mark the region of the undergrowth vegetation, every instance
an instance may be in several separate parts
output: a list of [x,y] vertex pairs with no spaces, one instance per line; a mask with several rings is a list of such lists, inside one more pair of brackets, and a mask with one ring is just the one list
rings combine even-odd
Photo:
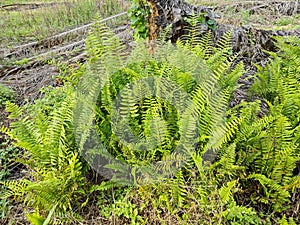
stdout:
[[[74,27],[88,23],[100,15],[105,18],[106,17],[125,11],[127,6],[126,4],[120,1],[111,1],[107,0],[103,1],[97,0],[87,0],[83,1],[79,0],[73,1],[51,1],[52,6],[46,2],[42,2],[46,5],[36,8],[30,9],[22,9],[22,4],[20,4],[20,10],[0,10],[0,16],[1,36],[0,34],[1,45],[10,44],[22,41],[34,40],[37,38],[42,39]],[[26,4],[30,5],[30,2],[26,1]]]
[[[300,78],[299,39],[278,40],[279,53],[271,53],[270,63],[264,68],[258,66],[257,77],[249,95],[249,101],[244,101],[232,108],[228,108],[229,102],[238,86],[238,80],[245,72],[243,62],[233,64],[237,60],[230,47],[231,32],[226,33],[217,44],[213,44],[211,32],[199,37],[194,29],[174,46],[170,43],[160,42],[152,55],[144,43],[137,43],[129,56],[125,55],[123,46],[107,27],[100,23],[94,27],[87,41],[89,58],[78,70],[70,72],[63,87],[46,91],[43,99],[21,107],[13,103],[7,103],[6,108],[12,120],[10,127],[2,127],[1,131],[12,138],[14,146],[24,150],[24,155],[18,159],[28,170],[22,179],[0,181],[7,190],[0,198],[22,203],[29,221],[35,225],[92,223],[83,211],[97,208],[92,217],[104,220],[124,224],[295,224],[300,222],[297,205],[300,182],[299,174],[300,114]],[[261,114],[261,101],[268,105],[268,112]],[[102,142],[102,147],[89,145]]]

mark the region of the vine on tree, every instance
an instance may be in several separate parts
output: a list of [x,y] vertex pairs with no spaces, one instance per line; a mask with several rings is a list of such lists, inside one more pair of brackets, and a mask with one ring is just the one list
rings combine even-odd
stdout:
[[132,27],[135,31],[135,38],[139,38],[146,39],[148,36],[149,30],[148,23],[148,19],[151,12],[150,5],[149,7],[148,3],[142,0],[131,0],[131,6],[128,13],[131,19],[131,25]]

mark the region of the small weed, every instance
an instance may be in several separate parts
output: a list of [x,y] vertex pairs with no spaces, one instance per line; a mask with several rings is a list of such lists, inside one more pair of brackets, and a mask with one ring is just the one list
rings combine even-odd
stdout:
[[239,13],[241,13],[241,18],[243,26],[244,25],[248,24],[250,19],[250,14],[248,10],[243,10]]
[[293,20],[296,20],[292,17],[280,17],[280,18],[276,20],[275,24],[279,26],[286,26],[294,23],[295,21]]
[[23,58],[22,60],[16,61],[16,63],[15,64],[19,66],[25,65],[29,62],[28,58]]
[[135,37],[138,38],[146,39],[146,38],[148,35],[149,30],[148,25],[148,18],[150,14],[150,6],[146,4],[142,1],[137,0],[133,0],[131,8],[129,10],[129,15],[131,19],[131,22],[132,26],[135,30]]
[[[18,149],[10,144],[9,141],[5,141],[1,143],[0,144],[0,182],[3,182],[9,179],[12,175],[12,173],[11,168],[15,165],[14,161],[16,157],[20,154]],[[0,221],[6,218],[11,208],[9,199],[0,197]],[[6,190],[1,184],[0,187],[0,196],[4,196],[3,195],[6,191]]]
[[16,96],[14,91],[11,89],[1,84],[0,85],[0,109],[3,109],[5,107],[5,103],[8,101],[12,101],[11,102],[15,101]]
[[257,214],[252,208],[248,208],[243,206],[239,206],[233,205],[223,212],[222,211],[222,216],[223,214],[225,220],[226,220],[231,223],[230,224],[234,225],[243,224],[262,224],[262,222],[258,215]]
[[0,181],[2,181],[8,178],[12,175],[10,169],[11,168],[12,168],[15,163],[14,161],[16,157],[18,157],[20,153],[19,154],[19,149],[11,145],[9,141],[5,141],[2,143],[0,143],[0,166],[1,170],[0,173]]

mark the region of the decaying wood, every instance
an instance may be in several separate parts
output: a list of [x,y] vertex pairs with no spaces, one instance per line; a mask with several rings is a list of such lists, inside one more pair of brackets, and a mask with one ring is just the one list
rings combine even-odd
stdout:
[[149,19],[149,40],[156,40],[160,32],[168,26],[172,25],[173,31],[177,29],[183,23],[182,19],[191,15],[194,13],[196,14],[205,13],[207,18],[214,18],[219,17],[212,12],[211,8],[207,7],[199,6],[194,6],[185,2],[181,0],[147,0],[152,9],[152,13]]
[[[184,34],[185,34],[189,24],[184,21],[184,19],[194,14],[198,15],[203,12],[206,20],[212,19],[216,20],[219,16],[215,14],[211,7],[199,6],[193,6],[181,0],[146,0],[151,6],[153,12],[149,20],[149,40],[153,41],[156,40],[160,32],[166,28],[171,26],[172,30],[171,34],[168,38],[174,42]],[[235,52],[246,54],[251,58],[259,59],[258,54],[264,54],[259,52],[259,49],[271,51],[275,50],[274,40],[273,36],[300,36],[300,30],[287,31],[279,30],[270,31],[257,29],[245,26],[243,27],[235,27],[228,25],[217,23],[217,29],[213,31],[215,41],[218,41],[221,36],[228,31],[232,29],[232,45]],[[288,15],[294,14],[300,12],[300,5],[297,1],[293,2],[276,2],[271,3],[270,7],[275,7],[278,12]],[[264,7],[266,6],[266,2],[261,2],[254,6]],[[208,31],[208,27],[202,24],[204,32]],[[290,8],[284,8],[284,6],[288,7]]]

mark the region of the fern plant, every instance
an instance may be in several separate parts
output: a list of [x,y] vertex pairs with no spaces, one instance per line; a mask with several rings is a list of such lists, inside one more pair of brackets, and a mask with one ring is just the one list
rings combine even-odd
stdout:
[[79,158],[73,133],[72,121],[74,100],[74,93],[69,87],[66,91],[67,96],[65,100],[58,104],[56,109],[50,113],[39,107],[27,107],[32,110],[26,111],[26,107],[20,107],[12,103],[7,103],[6,109],[10,114],[10,118],[16,121],[10,124],[10,128],[2,127],[1,131],[9,136],[13,140],[15,146],[24,149],[24,155],[20,160],[23,164],[27,166],[29,174],[24,179],[7,181],[2,183],[7,187],[8,191],[2,198],[12,197],[17,201],[22,202],[27,209],[35,208],[35,213],[28,216],[32,218],[36,215],[40,215],[40,219],[50,222],[58,223],[69,217],[77,220],[79,217],[72,210],[77,207],[81,207],[79,202],[86,196],[86,181],[83,172],[83,166]]
[[[184,162],[186,155],[191,155],[194,148],[199,156],[208,151],[216,151],[231,138],[236,125],[235,120],[227,124],[225,113],[230,97],[237,86],[237,80],[244,72],[242,63],[231,69],[232,60],[227,53],[231,33],[225,35],[216,48],[209,44],[206,46],[195,41],[194,44],[179,41],[176,47],[169,43],[164,43],[158,46],[154,55],[148,52],[147,47],[139,42],[124,62],[123,62],[122,45],[99,24],[100,28],[89,37],[89,49],[91,57],[81,84],[79,90],[77,118],[78,122],[76,126],[80,145],[86,157],[91,164],[96,167],[95,163],[104,160],[117,163],[112,163],[106,167],[127,171],[133,168],[138,173],[147,174],[146,170],[151,164],[155,164],[156,172],[161,173],[172,170],[172,162]],[[210,56],[202,54],[209,48],[215,49]],[[100,135],[101,144],[96,137],[90,139],[90,133]],[[101,149],[85,149],[90,143]],[[95,118],[96,131],[91,127]],[[102,155],[105,159],[101,159],[96,157]],[[212,36],[206,36],[202,39],[208,39]]]
[[[145,43],[136,43],[135,47],[125,61],[123,55],[121,43],[110,35],[101,25],[89,36],[89,47],[90,57],[88,62],[85,66],[84,76],[79,84],[75,114],[76,120],[76,133],[82,153],[91,165],[104,177],[114,176],[110,182],[104,182],[94,189],[103,190],[107,185],[117,187],[128,184],[128,179],[133,180],[140,190],[142,198],[148,198],[145,204],[149,204],[158,209],[162,207],[169,213],[175,216],[185,207],[189,207],[189,201],[196,203],[198,200],[188,195],[191,190],[187,190],[187,186],[194,190],[200,183],[211,197],[217,199],[218,193],[211,189],[217,189],[215,181],[211,188],[205,186],[203,180],[208,181],[203,166],[203,156],[208,152],[217,151],[231,139],[238,126],[238,119],[228,119],[225,113],[232,93],[237,87],[237,80],[244,72],[242,62],[232,69],[233,58],[229,53],[230,33],[226,34],[218,46],[213,46],[211,40],[211,34],[206,35],[193,44],[179,40],[175,48],[171,43],[162,43],[158,45],[155,54],[150,54]],[[153,178],[153,174],[158,174],[159,186],[143,182],[142,178]],[[179,163],[184,166],[184,170],[174,171],[172,162]],[[194,182],[189,180],[192,173],[201,177]],[[171,175],[175,179],[163,179],[160,175]],[[178,146],[183,147],[183,152],[176,152]],[[203,202],[209,202],[209,197],[205,200],[199,189]],[[106,202],[101,197],[101,203]],[[151,165],[155,164],[154,171]],[[149,198],[154,198],[150,203]],[[153,196],[147,195],[153,192]]]
[[268,106],[268,112],[261,118],[257,117],[260,110],[260,102],[244,103],[236,107],[231,115],[236,115],[240,118],[239,129],[234,139],[234,148],[238,155],[236,164],[244,167],[244,171],[248,180],[246,184],[254,180],[258,182],[260,189],[252,193],[251,198],[254,203],[260,203],[272,206],[273,210],[280,212],[290,207],[291,195],[299,185],[300,178],[297,173],[300,153],[299,142],[300,138],[299,131],[299,113],[300,109],[299,100],[300,98],[299,67],[297,63],[299,63],[299,40],[295,40],[292,45],[287,46],[284,42],[279,41],[279,47],[282,51],[277,54],[272,54],[272,59],[268,65],[264,68],[258,67],[258,77],[252,88],[252,94],[261,98]]
[[[278,212],[287,209],[291,194],[299,185],[299,177],[295,175],[296,165],[299,160],[299,124],[298,111],[299,87],[298,66],[293,64],[298,53],[277,57],[265,68],[259,69],[258,78],[253,87],[254,92],[264,98],[269,107],[269,113],[260,119],[257,115],[260,109],[260,102],[243,103],[224,113],[221,109],[227,108],[228,100],[237,86],[237,80],[244,72],[242,62],[232,69],[232,63],[235,58],[230,49],[230,31],[214,46],[210,32],[199,37],[191,31],[190,38],[179,40],[176,47],[171,44],[161,43],[157,48],[155,54],[150,54],[143,43],[137,43],[130,55],[124,58],[121,43],[101,25],[91,34],[88,42],[90,58],[85,67],[77,96],[76,125],[76,133],[82,153],[92,166],[102,174],[107,169],[111,169],[117,185],[128,185],[128,177],[138,184],[138,193],[145,201],[141,208],[151,205],[157,211],[164,209],[168,214],[176,215],[178,220],[191,221],[187,213],[181,218],[178,214],[183,207],[190,208],[200,201],[203,207],[198,209],[208,213],[204,209],[210,201],[222,203],[210,208],[221,212],[215,215],[213,222],[220,221],[225,218],[228,223],[260,223],[259,219],[252,209],[240,206],[234,201],[232,190],[234,186],[232,179],[240,178],[236,185],[240,185],[242,190],[251,192],[251,198],[254,205],[258,202],[270,205]],[[141,182],[140,178],[147,178],[148,174],[166,174],[174,178],[165,180],[159,176],[164,185],[157,186]],[[220,150],[217,162],[207,171],[203,166],[205,155],[213,150]],[[172,163],[183,162],[184,169],[177,171],[172,170]],[[246,185],[250,183],[258,185],[259,189],[255,193]],[[184,151],[174,154],[179,145]],[[216,177],[209,176],[211,180],[206,177],[209,171]],[[112,184],[104,182],[100,189]],[[235,209],[237,213],[231,213],[225,209]],[[246,215],[240,215],[240,211],[246,211]],[[156,164],[154,171],[149,167]],[[299,51],[296,46],[293,51]],[[105,168],[101,167],[105,161]]]

